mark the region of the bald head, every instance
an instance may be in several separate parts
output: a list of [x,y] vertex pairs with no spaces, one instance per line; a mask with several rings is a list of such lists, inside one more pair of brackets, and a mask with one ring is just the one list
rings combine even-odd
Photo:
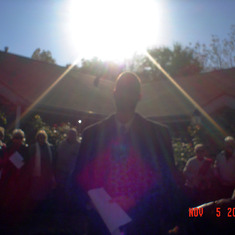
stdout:
[[224,141],[225,143],[225,151],[228,155],[232,155],[234,153],[235,147],[235,139],[231,136],[227,136]]
[[115,90],[119,92],[123,92],[128,91],[132,93],[132,94],[134,93],[140,95],[141,87],[141,82],[138,76],[135,74],[131,72],[123,72],[117,77],[116,81]]
[[116,106],[118,111],[134,111],[137,104],[140,99],[141,95],[141,83],[139,77],[135,74],[131,72],[125,72],[120,74],[117,78],[115,87],[114,91],[114,95]]

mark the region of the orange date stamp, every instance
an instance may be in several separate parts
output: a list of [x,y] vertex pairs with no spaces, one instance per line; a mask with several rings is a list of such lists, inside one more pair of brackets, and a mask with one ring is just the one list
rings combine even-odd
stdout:
[[[215,213],[216,217],[222,217],[220,216],[231,218],[233,218],[231,217],[235,218],[235,207],[228,207],[227,210],[224,210],[224,207],[222,211],[221,208],[222,207],[216,207],[215,209]],[[202,217],[204,212],[203,209],[204,208],[189,208],[189,217]]]
[[203,215],[203,208],[189,208],[189,217],[202,217]]
[[[235,217],[235,208],[229,207],[228,206],[227,211],[225,216],[229,217],[232,218],[230,217]],[[221,217],[222,213],[221,215],[221,208],[220,207],[216,207],[216,215],[217,217]]]

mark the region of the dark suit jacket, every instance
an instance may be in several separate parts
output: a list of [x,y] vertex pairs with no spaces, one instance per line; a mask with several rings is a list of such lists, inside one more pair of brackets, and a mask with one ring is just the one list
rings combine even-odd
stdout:
[[[165,168],[161,170],[165,170],[166,165],[170,169],[175,167],[172,147],[169,132],[167,127],[161,124],[147,120],[138,114],[136,114],[130,129],[131,141],[135,147],[141,154],[142,158],[146,161],[151,163],[157,170],[160,165]],[[78,159],[78,163],[76,166],[76,171],[79,172],[84,166],[88,162],[97,157],[98,153],[100,152],[110,144],[113,139],[117,136],[117,132],[115,120],[115,116],[113,115],[106,119],[86,128],[83,133],[82,143],[81,144]]]
[[[130,134],[129,139],[132,147],[139,155],[143,162],[150,166],[152,170],[162,177],[160,182],[150,189],[148,191],[137,204],[135,207],[128,211],[132,216],[143,213],[143,216],[138,216],[141,218],[146,214],[150,215],[149,210],[150,208],[152,211],[152,202],[156,204],[156,210],[158,210],[160,206],[164,205],[161,212],[167,213],[166,209],[172,211],[172,204],[174,201],[172,197],[174,193],[174,182],[175,166],[171,141],[170,135],[167,127],[158,123],[153,122],[144,118],[138,114],[135,114],[135,117],[129,131]],[[114,114],[106,119],[85,129],[84,131],[76,166],[75,175],[79,177],[79,176],[83,171],[86,166],[99,158],[101,153],[103,153],[106,148],[110,148],[112,149],[115,137],[117,139],[117,129]],[[95,180],[95,175],[87,175],[87,182]],[[86,191],[90,189],[88,184]],[[148,209],[145,208],[148,203]],[[162,200],[165,200],[164,204]],[[83,184],[84,186],[84,179]]]

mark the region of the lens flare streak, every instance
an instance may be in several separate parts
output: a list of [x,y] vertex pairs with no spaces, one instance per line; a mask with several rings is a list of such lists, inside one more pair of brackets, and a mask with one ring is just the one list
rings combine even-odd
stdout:
[[153,64],[163,73],[174,86],[188,99],[192,104],[207,120],[221,133],[225,136],[227,135],[226,131],[217,124],[209,115],[192,97],[174,80],[161,66],[151,55],[150,53],[146,51],[146,55]]
[[48,94],[61,80],[65,77],[78,62],[78,59],[76,59],[73,64],[72,64],[67,68],[66,69],[56,80],[56,81],[51,84],[35,101],[21,114],[20,120],[24,118],[29,112],[31,110]]

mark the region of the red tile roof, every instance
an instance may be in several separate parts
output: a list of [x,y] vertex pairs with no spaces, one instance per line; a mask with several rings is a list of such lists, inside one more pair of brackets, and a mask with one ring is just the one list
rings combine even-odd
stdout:
[[[40,105],[55,108],[61,108],[71,110],[86,112],[93,112],[99,114],[109,114],[115,110],[112,98],[113,82],[106,80],[101,80],[98,87],[94,86],[94,81],[95,77],[82,74],[77,71],[71,71],[40,101]],[[33,103],[35,100],[62,75],[67,68],[47,63],[4,52],[0,52],[0,92],[2,86],[8,89],[29,104]],[[165,79],[147,84],[143,84],[143,98],[136,110],[145,116],[166,117],[181,115],[191,115],[195,108],[167,79]],[[194,75],[193,76],[176,78],[176,82],[197,102],[203,107],[222,96],[229,96],[235,98],[235,68]]]

